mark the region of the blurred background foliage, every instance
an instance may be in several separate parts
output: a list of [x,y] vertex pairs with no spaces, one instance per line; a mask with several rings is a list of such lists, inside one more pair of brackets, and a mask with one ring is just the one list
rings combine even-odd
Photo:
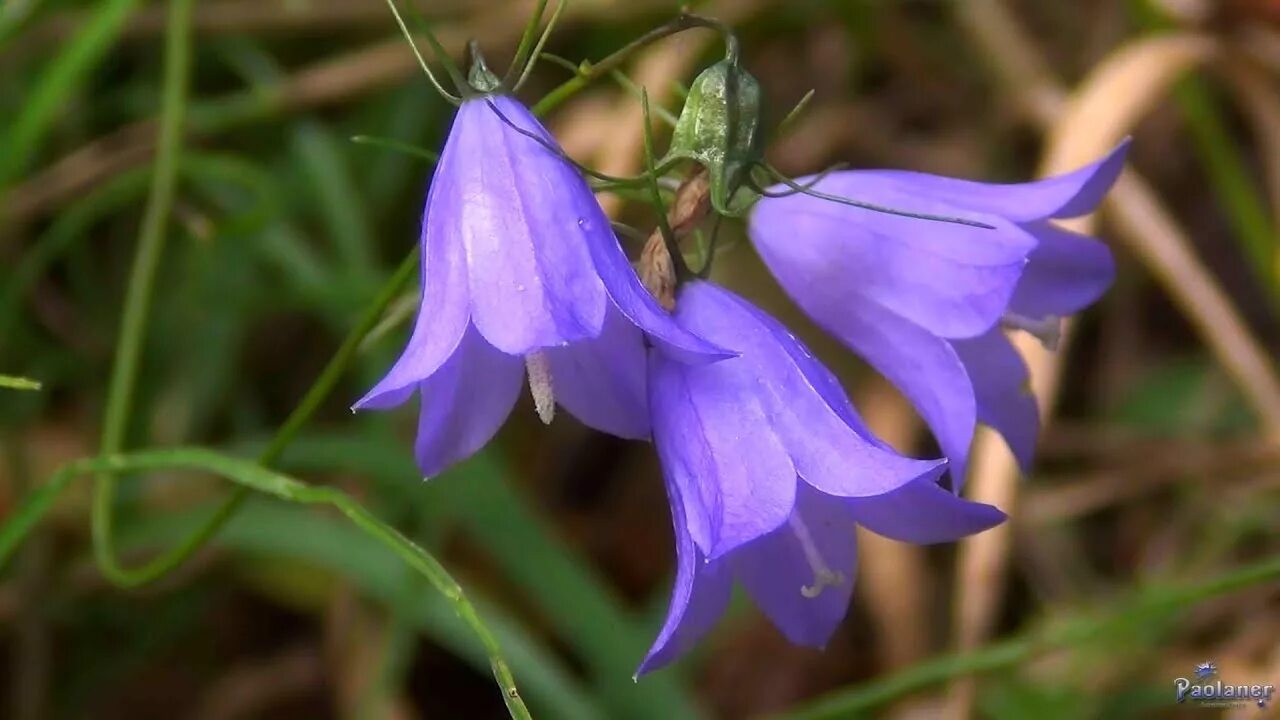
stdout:
[[[1051,415],[1034,473],[1018,479],[998,441],[980,436],[970,494],[1009,510],[1012,523],[956,547],[914,548],[866,536],[852,611],[825,653],[790,647],[744,600],[687,661],[633,683],[632,674],[665,611],[673,560],[667,506],[652,448],[590,433],[565,416],[544,428],[526,398],[490,448],[445,476],[422,483],[410,456],[413,412],[349,414],[347,408],[398,352],[417,290],[399,291],[310,421],[292,437],[275,467],[312,485],[339,489],[440,559],[464,588],[497,642],[536,718],[792,717],[991,718],[1265,717],[1276,710],[1178,707],[1172,681],[1211,659],[1229,683],[1280,683],[1280,394],[1275,361],[1280,339],[1280,5],[1272,0],[711,0],[693,6],[735,24],[776,121],[812,87],[815,101],[769,154],[784,171],[807,174],[835,161],[1010,181],[1081,164],[1127,134],[1135,138],[1130,167],[1094,227],[1121,257],[1117,287],[1074,326],[1073,342],[1054,358],[1026,349]],[[0,373],[41,381],[41,391],[0,388],[0,512],[7,551],[20,534],[23,501],[67,462],[99,454],[113,364],[141,237],[163,242],[131,409],[118,429],[124,449],[201,445],[243,458],[259,457],[413,245],[431,166],[412,156],[350,140],[366,133],[436,150],[447,131],[452,109],[432,92],[379,0],[203,0],[193,6],[188,92],[169,97],[183,115],[169,213],[145,221],[161,130],[169,5],[135,0],[2,0],[0,13]],[[142,588],[118,589],[94,565],[89,526],[91,478],[72,481],[0,574],[0,716],[8,718],[504,718],[485,652],[447,599],[377,539],[336,512],[251,493],[223,531],[187,563]],[[208,472],[135,472],[121,479],[115,541],[130,566],[172,546],[213,513],[232,488]],[[745,242],[729,242],[716,275],[790,322],[838,372],[875,429],[906,452],[937,452],[901,398],[788,306]],[[609,174],[636,172],[641,160],[640,108],[633,91],[606,78],[557,109],[547,121],[574,157]],[[548,50],[573,60],[598,59],[675,13],[676,2],[573,0]],[[515,49],[531,0],[420,0],[419,7],[454,53],[476,36],[495,63]],[[664,106],[677,110],[681,85],[717,53],[714,37],[700,30],[654,46],[624,68]],[[570,75],[544,62],[522,95],[530,104]],[[602,195],[614,216],[648,230],[653,211]]]

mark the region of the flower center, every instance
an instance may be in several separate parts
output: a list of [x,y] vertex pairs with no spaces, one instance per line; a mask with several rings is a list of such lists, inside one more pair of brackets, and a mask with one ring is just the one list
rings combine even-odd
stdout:
[[554,418],[555,408],[555,401],[551,370],[548,358],[542,351],[536,351],[525,356],[525,362],[530,389],[538,416],[546,424],[550,424]]
[[804,555],[814,575],[814,584],[801,586],[800,591],[803,596],[808,599],[817,598],[825,588],[841,585],[846,579],[843,573],[832,570],[826,562],[813,539],[808,527],[797,512],[792,514],[788,521],[790,527],[801,546]]
[[1061,317],[1050,315],[1038,319],[1015,313],[1007,313],[1001,318],[1000,325],[1007,329],[1025,331],[1037,338],[1045,349],[1049,351],[1057,351],[1061,338]]

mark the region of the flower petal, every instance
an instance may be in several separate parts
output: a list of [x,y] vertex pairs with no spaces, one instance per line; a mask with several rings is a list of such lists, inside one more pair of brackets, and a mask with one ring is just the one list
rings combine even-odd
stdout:
[[977,404],[978,420],[998,431],[1004,438],[1024,471],[1029,471],[1033,459],[1039,428],[1039,416],[1035,399],[1029,389],[1029,374],[1024,360],[998,328],[982,336],[952,343],[958,355],[965,366],[972,382]]
[[[421,268],[421,295],[419,308],[411,335],[402,354],[383,378],[354,405],[353,409],[386,409],[400,405],[411,395],[419,383],[430,377],[454,354],[469,325],[469,299],[465,257],[461,243],[451,236],[439,236],[429,239],[424,229]],[[427,208],[431,206],[439,184],[433,183],[428,195]]]
[[453,356],[432,376],[420,384],[421,404],[415,455],[424,476],[431,477],[475,453],[491,439],[509,415],[523,384],[523,365],[520,358],[505,354],[489,345],[473,325],[467,331]]
[[863,303],[850,306],[834,313],[827,308],[809,312],[818,323],[860,355],[900,390],[914,406],[931,429],[949,463],[954,486],[958,488],[963,482],[969,448],[974,432],[977,410],[972,387],[964,366],[950,343],[931,334],[913,323],[876,305]]
[[667,616],[662,629],[637,671],[637,676],[664,666],[686,652],[712,628],[729,603],[732,586],[732,579],[724,562],[706,562],[689,532],[684,519],[685,504],[679,495],[680,490],[668,482],[677,555],[677,571]]
[[1028,227],[1040,242],[1030,256],[1028,265],[1011,300],[1010,309],[1026,317],[1064,316],[1076,313],[1096,301],[1110,287],[1115,277],[1115,263],[1112,253],[1106,245],[1094,238],[1069,231],[1049,223],[1036,223]]
[[756,378],[734,366],[743,361],[740,357],[704,365],[688,365],[655,351],[650,353],[649,387],[654,439],[665,475],[680,488],[690,508],[688,519],[691,533],[706,555],[713,560],[732,549],[769,532],[785,522],[795,504],[796,472],[785,449],[774,433],[755,393]]
[[467,253],[473,322],[488,342],[513,356],[598,335],[607,303],[604,287],[593,265],[587,245],[613,235],[594,196],[577,170],[545,147],[506,124],[498,112],[514,124],[554,144],[554,139],[521,103],[507,96],[470,99],[460,108],[435,176],[450,179],[427,214],[426,231],[430,241],[438,235],[460,234]]
[[[791,643],[823,648],[841,622],[848,609],[856,573],[857,545],[854,524],[839,500],[802,486],[799,490],[796,512],[806,537],[802,539],[794,525],[789,522],[770,534],[736,551],[730,558],[736,577],[742,581],[754,601]],[[810,549],[830,571],[837,572],[843,577],[836,584],[821,586],[816,595],[806,596],[804,587],[815,588],[816,578],[803,542],[811,543]]]
[[606,240],[592,242],[589,249],[610,297],[623,314],[648,334],[655,344],[670,356],[683,362],[696,364],[716,361],[735,356],[733,352],[717,346],[682,327],[657,302],[643,286],[614,236]]
[[918,544],[928,544],[948,542],[986,530],[1004,521],[1007,516],[995,507],[962,499],[929,480],[919,480],[882,496],[848,499],[846,504],[855,520],[875,533],[897,540]]
[[641,331],[633,325],[610,303],[599,338],[578,341],[567,346],[546,350],[552,373],[552,382],[556,401],[583,423],[597,430],[628,439],[647,439],[650,433],[646,380],[646,352]]
[[[1092,212],[1118,177],[1122,169],[1130,142],[1126,139],[1100,160],[1071,172],[1027,183],[987,183],[906,171],[887,170],[857,171],[866,185],[881,186],[883,199],[892,199],[895,207],[916,210],[918,206],[909,204],[913,195],[942,207],[950,207],[960,212],[996,215],[1017,222],[1028,222],[1046,219],[1075,217]],[[870,196],[842,193],[861,200],[871,200]]]
[[686,284],[678,301],[677,316],[684,326],[717,343],[742,353],[739,358],[716,364],[717,373],[740,375],[739,385],[760,398],[768,422],[787,451],[796,470],[810,485],[830,494],[845,496],[873,495],[889,491],[920,476],[939,473],[940,462],[911,460],[865,439],[832,407],[822,393],[832,391],[824,380],[822,390],[816,388],[795,360],[796,355],[816,364],[806,347],[777,321],[734,294],[707,281]]
[[841,205],[828,200],[801,195],[759,201],[752,213],[749,235],[767,265],[793,298],[806,309],[813,305],[832,306],[834,310],[853,304],[876,303],[945,338],[977,335],[995,324],[1005,310],[1035,242],[1024,229],[1002,218],[940,203],[909,183],[882,185],[877,173],[855,172],[833,173],[817,185],[821,191],[911,211],[968,217],[994,226],[990,229],[897,216]]

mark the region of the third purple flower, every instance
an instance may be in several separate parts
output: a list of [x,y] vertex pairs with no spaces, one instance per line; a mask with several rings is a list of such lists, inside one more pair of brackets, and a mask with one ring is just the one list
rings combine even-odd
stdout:
[[986,422],[1000,431],[1025,467],[1031,460],[1038,424],[1034,400],[1025,390],[1026,368],[1003,334],[1004,329],[1031,331],[1052,345],[1060,317],[1077,311],[1097,299],[1113,279],[1112,255],[1099,241],[1059,228],[1052,220],[1091,213],[1117,178],[1127,149],[1127,142],[1097,163],[1065,175],[1025,184],[997,185],[902,171],[848,171],[834,173],[818,182],[816,190],[909,211],[954,216],[991,225],[990,229],[883,214],[804,195],[762,199],[751,214],[750,235],[760,254],[786,291],[813,319],[863,357],[910,399],[931,429],[950,462],[954,487],[962,484],[976,421]]
[[855,524],[889,537],[913,543],[946,542],[995,526],[1005,518],[997,508],[960,499],[936,484],[943,462],[906,459],[874,438],[859,418],[835,377],[780,323],[736,295],[703,280],[685,284],[677,300],[676,319],[685,328],[741,355],[705,365],[683,364],[658,348],[649,353],[649,391],[655,440],[666,479],[677,548],[677,576],[667,620],[639,671],[646,672],[677,658],[713,625],[725,608],[734,579],[742,582],[755,602],[793,643],[822,647],[848,610],[856,560]]

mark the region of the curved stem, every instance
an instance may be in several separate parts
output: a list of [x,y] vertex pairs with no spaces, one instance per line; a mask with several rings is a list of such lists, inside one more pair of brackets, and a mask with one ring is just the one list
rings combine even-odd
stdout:
[[738,43],[730,28],[722,22],[695,15],[684,13],[665,25],[656,28],[634,40],[597,63],[584,62],[576,68],[577,75],[549,93],[532,108],[534,115],[541,115],[559,105],[597,79],[608,74],[618,67],[637,51],[661,39],[695,28],[707,28],[717,30],[724,37],[727,48],[726,57],[736,63],[738,54]]
[[[297,434],[316,412],[354,360],[362,341],[374,327],[413,275],[418,265],[419,252],[416,246],[384,285],[317,378],[259,456],[258,463],[265,467],[275,463]],[[132,587],[151,582],[183,563],[229,521],[249,494],[244,486],[237,486],[230,497],[199,527],[174,548],[136,570],[123,568],[116,557],[111,536],[109,506],[104,517],[106,523],[94,522],[95,556],[112,581],[120,585]],[[95,503],[95,520],[98,509]]]
[[531,717],[518,691],[513,675],[497,641],[459,585],[438,560],[403,534],[382,522],[348,495],[333,487],[313,486],[263,468],[260,464],[201,448],[173,448],[126,455],[115,455],[77,460],[63,466],[45,483],[28,495],[11,520],[0,526],[0,566],[4,565],[19,545],[70,484],[79,476],[181,470],[194,470],[214,474],[236,483],[238,498],[254,491],[290,502],[332,506],[363,531],[387,547],[430,582],[448,600],[457,614],[481,642],[510,714],[516,720],[527,720]]
[[[161,121],[155,169],[123,311],[123,319],[107,398],[101,445],[102,454],[113,454],[121,449],[126,433],[138,371],[139,359],[158,268],[166,237],[166,226],[175,194],[188,90],[191,49],[191,29],[194,0],[173,0],[166,33]],[[117,563],[112,551],[112,515],[116,486],[115,476],[106,474],[98,477],[95,484],[92,510],[95,550],[102,572],[114,581],[129,585],[132,576]]]
[[[451,103],[457,105],[461,103],[461,97],[446,90],[436,77],[418,48],[409,29],[399,11],[394,0],[386,0],[387,4],[393,15],[395,20],[411,49],[421,68],[426,75],[429,81],[441,96]],[[426,34],[429,38],[434,39],[428,30]]]

